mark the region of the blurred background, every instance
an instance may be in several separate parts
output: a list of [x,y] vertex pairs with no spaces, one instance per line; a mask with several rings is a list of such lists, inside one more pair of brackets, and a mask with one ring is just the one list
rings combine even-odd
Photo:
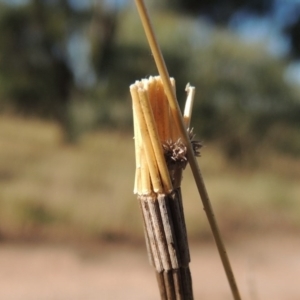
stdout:
[[[144,244],[142,222],[136,197],[132,194],[135,167],[131,104],[129,85],[140,79],[157,73],[133,0],[0,0],[0,242],[34,241],[51,243],[80,242]],[[298,236],[300,224],[300,2],[295,0],[152,0],[146,2],[170,75],[176,79],[178,100],[182,108],[185,100],[185,87],[188,82],[197,88],[192,121],[197,137],[205,146],[199,161],[207,187],[221,230],[227,241],[234,241],[241,237],[286,234]],[[184,206],[189,237],[191,241],[211,241],[211,234],[188,166],[183,181]]]
[[[84,1],[68,0],[0,0],[0,238],[5,239],[59,239],[85,237],[96,239],[142,239],[142,227],[138,207],[132,192],[134,173],[134,158],[131,104],[128,86],[136,80],[158,74],[133,1],[119,0]],[[176,79],[178,100],[182,106],[185,99],[185,85],[189,82],[197,88],[192,123],[198,138],[205,144],[200,161],[211,197],[225,234],[232,234],[242,231],[299,229],[300,223],[299,199],[300,151],[300,2],[289,0],[165,1],[160,0],[147,3],[170,74]],[[201,238],[210,234],[188,169],[183,184],[187,218],[191,238]]]

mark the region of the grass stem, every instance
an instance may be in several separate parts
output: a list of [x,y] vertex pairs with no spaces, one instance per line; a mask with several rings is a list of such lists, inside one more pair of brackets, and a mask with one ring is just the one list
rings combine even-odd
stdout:
[[168,72],[151,24],[150,19],[145,6],[143,0],[135,0],[138,11],[155,61],[157,68],[162,80],[176,126],[181,135],[182,140],[187,148],[188,160],[192,170],[199,194],[200,194],[204,208],[217,246],[232,293],[235,300],[239,300],[241,299],[228,256],[216,221],[211,203],[208,195],[200,169],[193,151],[192,146],[188,137],[184,122],[183,122],[178,103],[176,99],[175,93],[172,87]]

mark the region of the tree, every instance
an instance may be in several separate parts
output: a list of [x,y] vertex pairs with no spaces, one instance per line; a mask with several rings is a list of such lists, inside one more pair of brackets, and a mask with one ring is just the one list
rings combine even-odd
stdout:
[[68,131],[68,107],[70,99],[70,94],[73,84],[73,75],[66,61],[65,38],[67,24],[68,20],[66,12],[62,12],[58,13],[58,8],[48,6],[45,1],[39,0],[34,0],[29,5],[20,7],[12,7],[2,5],[0,16],[0,51],[1,55],[0,64],[0,72],[1,84],[0,91],[2,108],[9,107],[18,113],[29,115],[37,115],[49,118],[54,118],[60,122],[67,133]]

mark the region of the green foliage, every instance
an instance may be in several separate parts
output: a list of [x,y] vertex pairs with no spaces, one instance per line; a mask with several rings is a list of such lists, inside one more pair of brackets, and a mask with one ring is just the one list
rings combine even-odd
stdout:
[[[34,0],[28,5],[17,8],[2,6],[0,10],[0,109],[10,107],[13,111],[57,118],[68,133],[70,138],[74,138],[83,132],[102,126],[116,127],[131,130],[131,107],[128,86],[141,78],[158,74],[136,10],[131,8],[115,13],[106,12],[99,6],[87,11],[74,13],[65,0],[55,4],[41,0]],[[259,45],[253,46],[242,44],[239,39],[226,30],[213,28],[201,22],[174,12],[157,11],[151,6],[151,17],[170,75],[176,79],[178,101],[183,108],[185,96],[185,85],[189,82],[196,87],[196,98],[192,123],[198,133],[198,137],[206,142],[210,140],[216,140],[228,158],[239,162],[251,156],[262,147],[268,146],[294,155],[299,153],[299,138],[298,134],[300,105],[297,99],[300,95],[283,81],[285,62],[271,57]],[[73,76],[68,67],[66,53],[66,45],[74,28],[86,33],[90,43],[90,62],[97,77],[95,85],[80,91],[69,93],[73,88]]]
[[70,93],[72,85],[73,76],[64,58],[65,48],[65,34],[67,27],[68,18],[62,10],[58,11],[56,7],[51,6],[40,0],[36,0],[27,5],[21,6],[3,6],[0,13],[0,106],[1,110],[10,110],[18,114],[33,115],[57,119],[68,135],[68,108],[70,100]]
[[[228,33],[224,32],[211,41],[211,44],[194,55],[195,63],[199,68],[194,69],[191,77],[196,79],[195,84],[200,94],[200,100],[195,108],[195,125],[205,139],[219,139],[228,158],[240,159],[245,156],[252,155],[261,143],[265,142],[267,137],[276,125],[281,122],[291,129],[296,125],[300,125],[298,119],[292,116],[300,112],[300,106],[297,102],[295,92],[283,80],[284,62],[271,58],[263,51],[257,47],[248,47],[242,44]],[[291,142],[286,144],[285,152],[296,153],[299,149],[296,143]],[[278,148],[275,139],[269,146]]]
[[[259,144],[263,143],[275,124],[281,121],[291,127],[300,122],[291,116],[300,109],[293,90],[283,80],[284,62],[271,58],[259,47],[252,47],[241,44],[235,37],[226,32],[217,32],[208,45],[204,47],[195,49],[191,63],[199,68],[190,68],[190,76],[195,80],[194,84],[197,88],[198,96],[195,107],[194,123],[203,139],[215,139],[219,140],[228,158],[239,159],[244,156],[253,155]],[[295,152],[294,143],[288,143],[287,152]],[[277,146],[273,142],[270,146]]]
[[[217,139],[227,158],[240,162],[246,161],[264,146],[273,147],[281,151],[292,154],[299,153],[298,138],[295,128],[299,127],[299,119],[300,105],[297,101],[298,93],[284,81],[283,76],[286,62],[270,57],[260,45],[245,45],[231,33],[225,30],[212,28],[205,24],[173,13],[159,12],[154,12],[152,16],[157,34],[170,74],[176,79],[179,103],[183,106],[184,94],[184,87],[188,81],[196,87],[196,98],[192,123],[195,127],[199,137],[205,141]],[[144,74],[133,74],[132,83],[135,79],[158,73],[153,68],[154,64],[139,20],[128,12],[124,12],[120,17],[117,44],[123,46],[121,59],[117,61],[117,67],[122,73],[111,72],[116,75],[128,74],[130,80],[131,68],[139,67],[133,70],[144,70]],[[278,131],[274,129],[279,123],[290,133],[283,138]],[[130,57],[129,53],[134,53],[135,64]],[[139,52],[132,52],[133,47],[140,48]],[[114,76],[110,82],[115,82]],[[124,48],[130,49],[127,53]],[[135,35],[129,34],[134,31]]]

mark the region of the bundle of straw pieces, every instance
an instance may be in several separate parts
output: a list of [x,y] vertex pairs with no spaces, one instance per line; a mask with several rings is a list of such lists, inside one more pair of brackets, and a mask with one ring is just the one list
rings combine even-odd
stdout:
[[[146,243],[150,264],[155,268],[161,299],[172,300],[180,300],[193,299],[192,282],[189,268],[190,258],[182,201],[181,187],[182,172],[187,163],[187,155],[186,146],[182,143],[180,135],[174,123],[167,98],[165,94],[161,77],[151,77],[137,82],[129,86],[133,103],[134,130],[136,162],[136,170],[134,192],[138,197],[143,217]],[[193,133],[189,126],[194,88],[187,85],[188,96],[184,116],[184,121],[189,134],[195,155],[199,156],[200,142],[194,141]],[[172,85],[175,92],[175,81],[171,78]]]

